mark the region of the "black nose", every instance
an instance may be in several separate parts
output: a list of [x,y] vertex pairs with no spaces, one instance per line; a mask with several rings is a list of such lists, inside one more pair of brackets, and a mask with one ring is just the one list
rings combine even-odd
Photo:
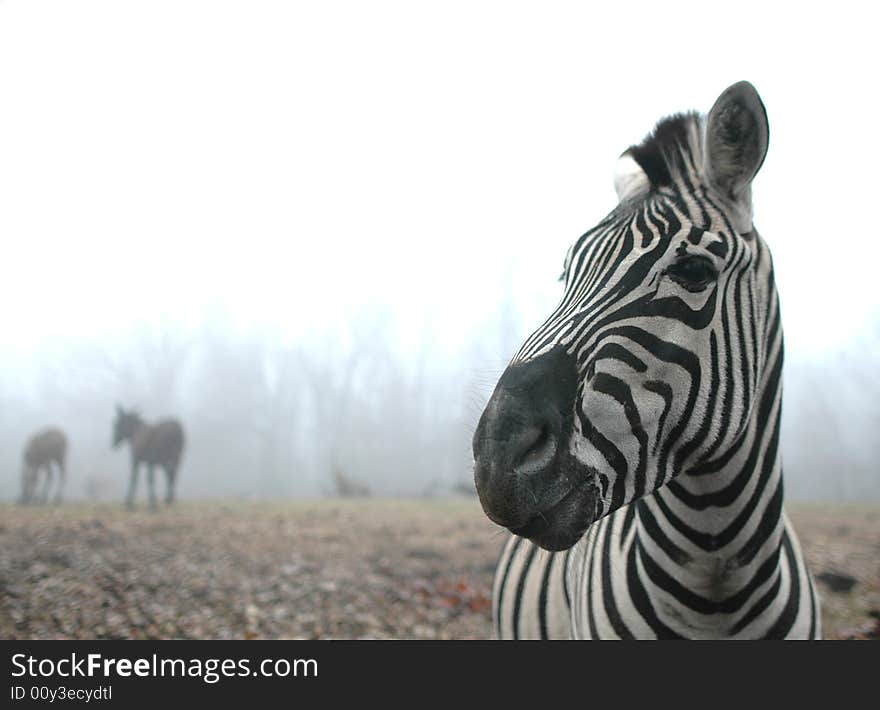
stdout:
[[577,372],[574,360],[560,345],[549,352],[525,363],[512,365],[503,374],[479,422],[473,441],[476,486],[486,514],[496,522],[507,527],[518,527],[540,510],[543,491],[551,487],[554,464],[571,431],[577,380]]
[[520,429],[511,432],[509,443],[513,470],[521,474],[527,475],[531,472],[538,472],[544,468],[554,455],[557,447],[558,438],[561,428],[555,412],[546,412],[544,416],[537,416],[532,424]]
[[562,414],[553,407],[541,406],[529,392],[522,391],[515,393],[499,387],[483,414],[475,435],[473,445],[477,488],[486,488],[494,474],[505,476],[527,476],[541,472],[551,463],[558,447],[562,428]]

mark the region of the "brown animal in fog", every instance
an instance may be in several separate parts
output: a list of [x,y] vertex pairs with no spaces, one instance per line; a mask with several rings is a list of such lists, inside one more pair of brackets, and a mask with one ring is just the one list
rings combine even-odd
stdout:
[[113,447],[117,447],[124,441],[129,441],[132,459],[131,477],[129,489],[126,499],[127,507],[133,506],[139,468],[141,463],[146,464],[151,507],[156,507],[156,499],[154,483],[154,471],[157,466],[165,470],[167,479],[166,503],[171,504],[174,498],[174,488],[184,445],[184,437],[183,428],[177,419],[164,419],[153,424],[146,423],[136,411],[127,412],[117,405],[116,419],[114,424]]
[[[23,451],[22,484],[21,503],[48,502],[54,469],[52,465],[57,466],[59,472],[55,495],[55,503],[61,502],[66,476],[66,468],[65,463],[68,446],[67,437],[61,429],[53,427],[35,433],[28,441]],[[38,493],[39,479],[42,472],[45,472],[45,481],[41,497]]]

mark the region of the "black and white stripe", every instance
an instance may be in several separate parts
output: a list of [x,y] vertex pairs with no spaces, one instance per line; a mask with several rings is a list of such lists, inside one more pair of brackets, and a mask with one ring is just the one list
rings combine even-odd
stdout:
[[[751,223],[750,184],[766,152],[767,132],[764,108],[752,86],[742,82],[724,92],[707,117],[689,113],[663,120],[645,142],[625,152],[617,209],[573,245],[565,259],[565,292],[556,310],[526,341],[508,368],[518,377],[551,357],[573,362],[577,372],[571,424],[561,424],[566,440],[545,445],[536,433],[518,460],[514,482],[505,477],[500,442],[516,438],[499,424],[511,395],[502,378],[475,437],[478,488],[487,515],[514,531],[501,554],[493,591],[493,615],[498,636],[508,638],[820,638],[821,624],[818,600],[794,531],[783,511],[783,484],[780,451],[783,339],[770,251]],[[568,490],[584,490],[583,501],[596,510],[557,513]]]

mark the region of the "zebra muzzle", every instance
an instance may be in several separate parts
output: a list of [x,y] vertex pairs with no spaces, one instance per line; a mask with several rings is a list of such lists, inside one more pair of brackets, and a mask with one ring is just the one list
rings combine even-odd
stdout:
[[571,458],[565,449],[573,430],[574,408],[578,377],[574,359],[560,345],[536,358],[510,366],[501,377],[476,429],[473,442],[475,483],[484,511],[491,520],[519,534],[538,539],[549,531],[556,539],[560,521],[566,526],[576,518],[579,525],[582,517],[570,510],[582,496],[586,481],[581,477],[572,475]]

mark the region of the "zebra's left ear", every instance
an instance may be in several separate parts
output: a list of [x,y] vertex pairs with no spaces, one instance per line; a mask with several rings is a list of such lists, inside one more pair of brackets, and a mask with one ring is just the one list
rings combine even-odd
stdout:
[[751,210],[750,185],[762,164],[768,148],[769,127],[765,108],[755,88],[746,80],[731,86],[722,93],[711,109],[706,120],[704,154],[704,171],[714,186],[735,205],[746,208],[749,222],[745,228],[750,230]]

